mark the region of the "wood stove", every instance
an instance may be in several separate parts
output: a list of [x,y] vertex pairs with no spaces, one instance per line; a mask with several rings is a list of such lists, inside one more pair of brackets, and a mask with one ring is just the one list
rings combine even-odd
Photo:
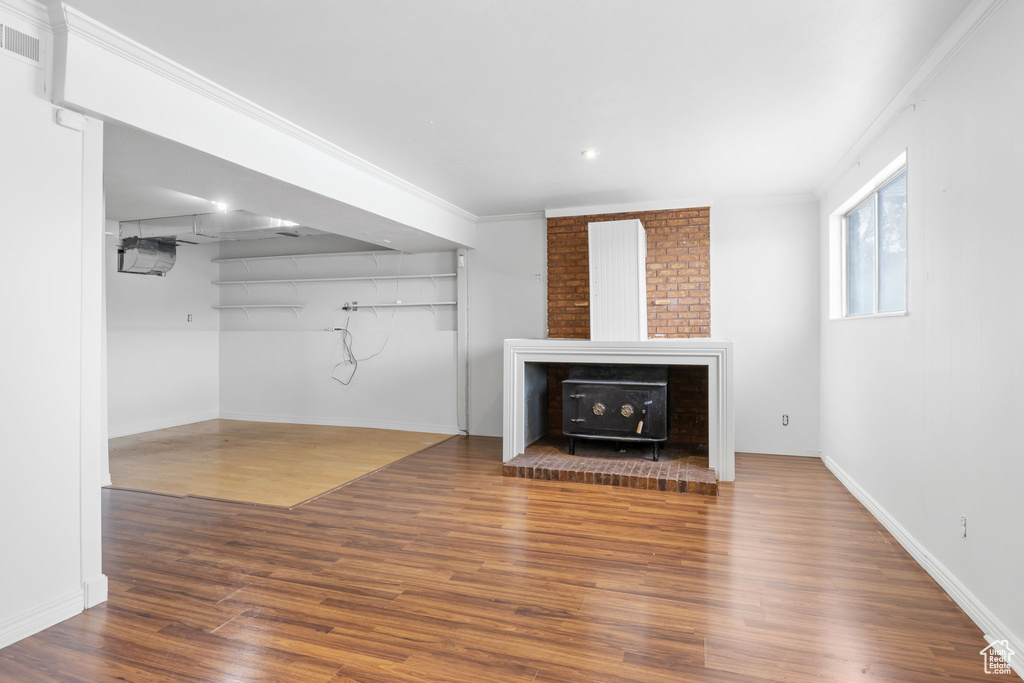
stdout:
[[659,460],[659,447],[667,438],[667,368],[659,366],[597,365],[572,365],[570,369],[570,377],[562,382],[563,433],[570,438],[569,453],[575,454],[575,438],[617,441],[622,453],[626,442],[653,443],[653,460]]

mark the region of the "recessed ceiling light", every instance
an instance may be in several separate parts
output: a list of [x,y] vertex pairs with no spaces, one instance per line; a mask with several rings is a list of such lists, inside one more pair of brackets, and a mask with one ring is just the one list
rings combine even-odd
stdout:
[[211,203],[221,212],[227,212],[228,206],[225,202],[213,200]]
[[598,150],[590,148],[592,149],[587,149],[582,151],[581,154],[585,159],[591,160],[596,159],[600,154]]

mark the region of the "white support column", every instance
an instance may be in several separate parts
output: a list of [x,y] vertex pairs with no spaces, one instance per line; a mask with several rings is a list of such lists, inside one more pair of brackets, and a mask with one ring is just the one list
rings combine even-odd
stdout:
[[80,432],[81,570],[85,608],[92,607],[107,600],[107,578],[102,572],[101,489],[109,475],[107,468],[107,424],[105,380],[104,255],[103,152],[103,122],[89,118],[83,131],[82,192],[82,248],[81,297],[83,314],[81,325],[81,423]]
[[457,337],[456,378],[457,406],[457,425],[459,430],[468,434],[469,426],[469,371],[468,354],[469,310],[468,261],[469,257],[467,249],[457,249],[456,254],[456,265]]

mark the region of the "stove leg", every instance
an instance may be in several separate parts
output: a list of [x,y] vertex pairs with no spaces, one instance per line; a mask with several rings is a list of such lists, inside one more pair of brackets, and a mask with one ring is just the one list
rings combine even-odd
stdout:
[[654,461],[658,461],[660,457],[659,448],[659,443],[655,442],[653,445],[653,459]]
[[571,456],[575,454],[575,439],[571,437],[570,436],[569,443],[569,448],[568,452]]

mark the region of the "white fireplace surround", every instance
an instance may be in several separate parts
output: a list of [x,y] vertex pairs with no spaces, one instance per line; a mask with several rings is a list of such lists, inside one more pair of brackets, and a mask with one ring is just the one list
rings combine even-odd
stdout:
[[733,345],[730,340],[696,339],[654,339],[643,341],[621,342],[562,339],[507,339],[504,344],[504,381],[503,460],[507,462],[525,451],[526,392],[525,368],[527,363],[643,364],[656,365],[705,365],[708,370],[708,433],[709,465],[716,471],[719,481],[734,481],[734,417],[732,383],[733,370],[732,365]]

